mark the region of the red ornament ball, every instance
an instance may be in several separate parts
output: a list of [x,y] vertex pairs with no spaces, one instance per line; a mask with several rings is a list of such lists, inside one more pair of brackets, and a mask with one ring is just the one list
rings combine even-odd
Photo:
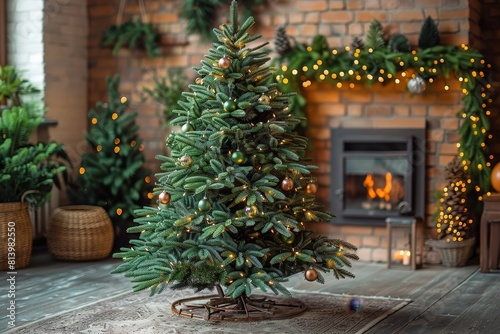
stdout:
[[162,204],[168,204],[170,202],[171,196],[168,192],[164,191],[159,194],[159,202]]
[[231,59],[224,57],[222,58],[220,58],[218,62],[219,67],[223,69],[227,69],[231,66],[232,62]]
[[282,182],[281,186],[283,190],[288,191],[293,189],[294,185],[294,183],[292,179],[288,177],[286,177]]
[[312,182],[310,183],[308,183],[306,187],[306,192],[309,194],[316,194],[316,193],[318,189],[318,185],[316,183]]
[[305,273],[305,279],[309,281],[315,281],[318,277],[318,273],[315,269],[311,268],[312,269],[308,269]]

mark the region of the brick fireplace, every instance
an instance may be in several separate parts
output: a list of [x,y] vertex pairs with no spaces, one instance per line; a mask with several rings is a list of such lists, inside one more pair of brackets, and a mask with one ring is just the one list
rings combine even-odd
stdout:
[[[444,181],[442,177],[444,167],[457,153],[456,143],[459,137],[459,121],[456,115],[461,108],[461,102],[458,84],[453,84],[451,91],[443,92],[443,82],[436,82],[420,95],[411,96],[404,85],[390,84],[386,86],[347,88],[340,89],[323,84],[317,84],[305,90],[308,103],[307,108],[309,123],[308,134],[313,148],[310,153],[319,169],[316,175],[320,186],[317,197],[338,216],[330,223],[315,224],[313,228],[317,231],[348,240],[359,247],[358,253],[363,260],[386,261],[386,250],[387,244],[384,218],[399,214],[399,210],[390,209],[385,212],[386,208],[374,210],[376,217],[368,217],[371,213],[364,213],[364,217],[360,216],[358,208],[347,210],[336,192],[341,188],[332,181],[346,185],[347,178],[341,165],[346,162],[333,151],[336,146],[339,151],[345,144],[337,142],[344,139],[334,134],[343,129],[349,141],[356,143],[375,140],[369,135],[378,134],[399,134],[395,144],[396,155],[404,155],[418,163],[419,176],[406,180],[406,186],[412,185],[412,192],[404,194],[405,199],[393,204],[397,206],[404,201],[409,201],[410,207],[416,215],[423,217],[427,226],[427,237],[432,234],[434,225],[431,219],[434,207],[433,191],[442,187]],[[406,150],[403,145],[412,145],[415,150],[426,153],[418,157],[408,152],[400,152]],[[430,253],[427,262],[435,262],[434,255]],[[380,149],[382,154],[389,154],[386,149]],[[412,173],[417,171],[407,169],[406,173]],[[371,153],[358,156],[371,157]],[[411,137],[411,144],[406,141]]]

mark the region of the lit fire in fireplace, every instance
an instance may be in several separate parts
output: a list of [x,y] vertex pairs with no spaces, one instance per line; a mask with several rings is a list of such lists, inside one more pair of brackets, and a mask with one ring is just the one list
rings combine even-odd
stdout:
[[[368,198],[370,201],[378,199],[379,200],[377,205],[379,209],[388,210],[392,210],[392,205],[395,204],[404,196],[402,192],[402,185],[397,182],[394,185],[393,175],[389,172],[385,174],[385,183],[383,182],[384,178],[380,175],[375,177],[370,173],[367,174],[363,182],[363,185],[366,189]],[[369,209],[373,208],[374,203],[364,203],[364,208]]]

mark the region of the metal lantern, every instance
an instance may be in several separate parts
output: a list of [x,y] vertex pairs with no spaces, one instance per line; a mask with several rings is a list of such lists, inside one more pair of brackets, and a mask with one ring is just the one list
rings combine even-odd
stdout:
[[402,268],[407,268],[413,270],[419,269],[423,266],[424,238],[424,225],[422,219],[414,217],[399,216],[401,217],[390,217],[386,219],[387,234],[388,242],[388,251],[387,268],[395,267]]

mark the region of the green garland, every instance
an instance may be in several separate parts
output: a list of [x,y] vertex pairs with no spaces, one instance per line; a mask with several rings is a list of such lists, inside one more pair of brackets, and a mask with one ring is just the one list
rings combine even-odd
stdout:
[[491,138],[488,107],[491,103],[489,81],[485,72],[489,67],[480,53],[464,45],[458,46],[437,45],[423,50],[413,50],[409,52],[393,51],[385,46],[375,49],[362,46],[355,49],[348,47],[339,50],[329,49],[325,36],[317,35],[310,47],[296,43],[284,56],[276,60],[279,65],[275,76],[279,86],[279,90],[283,92],[296,91],[296,95],[292,101],[290,108],[293,114],[305,117],[304,110],[306,100],[300,91],[314,82],[327,82],[338,87],[363,84],[369,86],[376,84],[386,84],[390,82],[407,82],[409,71],[431,83],[438,77],[447,78],[454,74],[461,83],[463,95],[463,109],[456,115],[461,118],[460,135],[458,154],[462,159],[465,170],[469,171],[479,202],[484,194],[490,190],[490,172],[491,158],[487,158],[487,141]]

